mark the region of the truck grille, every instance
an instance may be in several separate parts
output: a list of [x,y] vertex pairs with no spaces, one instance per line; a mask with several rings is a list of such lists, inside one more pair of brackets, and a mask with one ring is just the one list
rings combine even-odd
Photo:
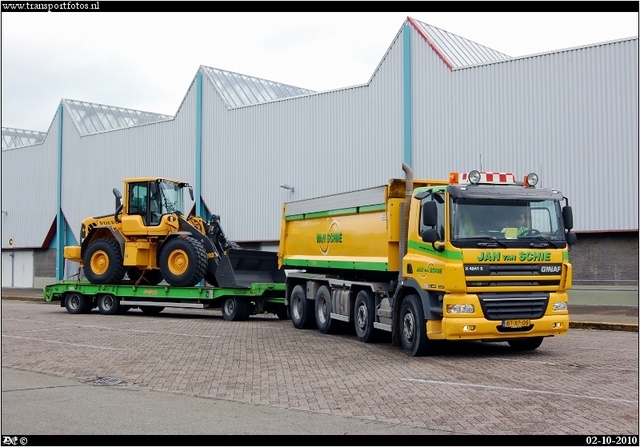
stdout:
[[486,319],[491,320],[522,319],[536,319],[541,318],[544,314],[548,305],[549,297],[549,293],[482,293],[478,295],[483,312]]
[[[491,265],[485,264],[479,265],[465,264],[464,268],[465,270],[466,284],[468,288],[487,287],[502,287],[523,286],[527,287],[546,286],[559,286],[562,275],[562,268],[561,264],[499,264]],[[520,277],[517,279],[512,279],[515,277]]]

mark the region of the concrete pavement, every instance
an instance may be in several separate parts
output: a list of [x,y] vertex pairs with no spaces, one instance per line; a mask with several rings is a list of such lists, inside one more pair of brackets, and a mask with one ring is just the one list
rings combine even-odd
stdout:
[[[569,292],[570,328],[633,331],[638,333],[638,292],[637,287],[614,286],[583,286],[579,285],[573,287]],[[42,288],[20,288],[2,287],[1,297],[4,299],[44,301]]]

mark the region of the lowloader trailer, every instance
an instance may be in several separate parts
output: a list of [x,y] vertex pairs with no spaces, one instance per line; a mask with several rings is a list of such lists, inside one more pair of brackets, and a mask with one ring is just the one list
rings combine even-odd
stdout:
[[85,280],[65,280],[44,287],[43,292],[45,302],[60,301],[60,306],[65,307],[70,314],[87,314],[97,307],[101,314],[110,315],[123,313],[129,310],[138,308],[145,314],[155,315],[168,308],[220,309],[225,320],[232,321],[240,321],[248,319],[252,315],[271,313],[276,315],[281,319],[287,319],[287,308],[284,303],[285,284],[281,283],[254,283],[249,287],[238,288],[205,286],[180,287],[165,285],[105,284],[93,284]]
[[359,340],[372,343],[383,332],[391,332],[391,344],[401,346],[410,356],[433,355],[451,341],[502,341],[519,350],[532,350],[538,348],[545,337],[566,335],[569,323],[567,291],[571,288],[572,269],[569,259],[569,248],[576,240],[571,209],[566,198],[558,190],[537,188],[537,175],[532,173],[517,182],[513,173],[478,172],[450,173],[450,180],[414,180],[410,167],[404,164],[406,179],[393,179],[381,187],[285,203],[283,208],[278,267],[289,270],[286,280],[286,302],[293,325],[299,329],[316,327],[321,333],[329,333],[346,324],[353,326]]

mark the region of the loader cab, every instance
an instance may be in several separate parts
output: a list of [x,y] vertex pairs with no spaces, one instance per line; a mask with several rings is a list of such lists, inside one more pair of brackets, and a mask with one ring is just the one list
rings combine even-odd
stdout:
[[178,182],[162,179],[136,179],[127,182],[127,198],[128,202],[127,215],[140,215],[144,226],[159,226],[162,216],[166,214],[183,213],[185,208],[182,187],[191,187],[183,182]]

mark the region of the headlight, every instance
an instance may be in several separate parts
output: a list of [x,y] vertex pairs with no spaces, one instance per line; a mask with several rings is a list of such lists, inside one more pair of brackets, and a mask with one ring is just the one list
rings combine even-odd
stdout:
[[474,305],[470,304],[447,304],[446,309],[447,313],[452,314],[470,314],[475,312],[475,310]]
[[568,305],[567,302],[555,302],[553,305],[553,311],[565,311],[568,309]]

